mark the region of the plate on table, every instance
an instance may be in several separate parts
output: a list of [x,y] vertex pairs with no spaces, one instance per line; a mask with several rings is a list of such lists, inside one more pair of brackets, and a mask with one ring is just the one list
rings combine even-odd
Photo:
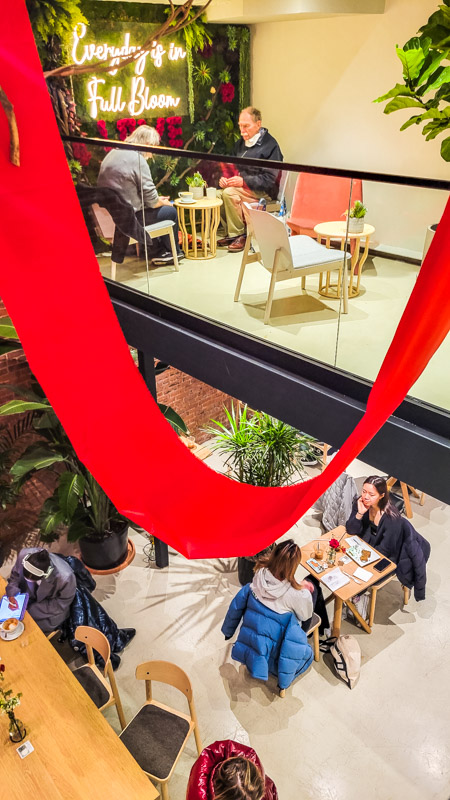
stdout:
[[193,204],[197,201],[195,199],[189,200],[184,200],[180,198],[179,198],[178,202],[184,204]]
[[[346,551],[346,554],[359,566],[363,568],[375,562],[382,557],[367,544],[356,537],[352,537],[346,540],[349,546]],[[363,551],[371,554],[364,560],[362,559]]]
[[8,633],[2,630],[0,632],[0,638],[4,641],[11,641],[19,637],[23,633],[24,629],[24,625],[22,621],[19,621],[13,633]]

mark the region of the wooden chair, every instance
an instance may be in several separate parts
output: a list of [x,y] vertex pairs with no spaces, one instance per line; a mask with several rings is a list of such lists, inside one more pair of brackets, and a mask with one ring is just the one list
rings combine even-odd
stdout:
[[[100,711],[112,705],[116,706],[120,724],[123,731],[126,725],[125,717],[112,668],[110,657],[110,645],[105,635],[97,629],[87,626],[78,626],[75,631],[75,638],[86,646],[88,664],[75,669],[73,673]],[[100,654],[105,664],[103,672],[95,665],[94,650]]]
[[[191,683],[185,672],[175,664],[164,661],[150,661],[140,664],[136,669],[136,679],[146,681],[146,702],[120,735],[121,740],[147,775],[154,780],[161,784],[161,797],[165,800],[169,800],[168,782],[191,733],[193,732],[199,756],[202,748],[193,698]],[[186,697],[190,713],[187,715],[154,700],[153,701],[151,681],[156,681],[170,685],[179,690]]]
[[[368,625],[370,629],[372,629],[374,618],[377,595],[378,591],[388,584],[391,581],[396,578],[396,575],[390,575],[382,582],[369,588],[370,594],[369,612]],[[411,590],[402,585],[404,607],[408,604],[411,592]]]
[[416,489],[402,481],[398,481],[398,479],[394,477],[389,477],[386,484],[389,492],[397,482],[399,482],[405,506],[405,512],[407,517],[411,519],[413,515],[409,494],[410,490],[415,498],[419,499],[420,506],[424,506],[425,496],[424,492],[419,493]]
[[248,233],[233,301],[238,302],[246,265],[253,261],[259,261],[271,274],[271,278],[264,318],[264,324],[268,324],[272,305],[275,286],[277,281],[301,277],[301,288],[305,289],[306,275],[320,273],[338,269],[340,282],[344,262],[350,256],[342,251],[335,251],[326,248],[307,236],[288,237],[285,225],[280,219],[264,211],[258,211],[249,204],[245,204],[248,217],[259,248],[259,253],[249,254],[252,232]]
[[321,622],[321,617],[315,613],[313,613],[310,626],[307,632],[307,636],[313,634],[313,646],[314,660],[318,663],[320,656],[319,628]]
[[[170,239],[170,244],[174,261],[174,269],[179,272],[179,265],[173,230],[175,223],[171,219],[144,226],[151,239],[164,235],[168,235]],[[113,219],[107,210],[97,204],[92,204],[91,208],[94,216],[98,233],[102,238],[112,242],[114,238],[115,226]],[[117,264],[111,260],[111,279],[116,281],[116,270]],[[139,245],[136,240],[130,237],[129,244],[136,244],[137,254],[139,257]]]

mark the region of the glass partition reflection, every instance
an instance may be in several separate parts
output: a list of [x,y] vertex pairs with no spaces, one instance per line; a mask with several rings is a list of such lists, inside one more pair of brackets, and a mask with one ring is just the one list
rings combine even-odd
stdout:
[[[440,220],[448,198],[448,192],[365,180],[353,182],[352,209],[358,208],[363,217],[350,217],[346,244],[352,255],[351,266],[348,272],[348,315],[341,315],[338,331],[335,366],[371,381],[375,379],[415,284],[426,251],[434,234],[433,227]],[[441,379],[450,361],[450,340],[446,339],[419,380],[411,390],[410,395],[433,405],[450,410],[450,383]]]
[[[269,167],[247,169],[248,185],[234,187],[231,179],[244,173],[242,164],[195,159],[83,143],[84,173],[73,177],[102,276],[221,324],[368,380],[374,380],[414,286],[431,224],[440,220],[448,192]],[[450,408],[449,389],[441,378],[448,362],[449,342],[444,343],[410,393],[418,399],[446,409]],[[242,197],[254,180],[254,191]]]

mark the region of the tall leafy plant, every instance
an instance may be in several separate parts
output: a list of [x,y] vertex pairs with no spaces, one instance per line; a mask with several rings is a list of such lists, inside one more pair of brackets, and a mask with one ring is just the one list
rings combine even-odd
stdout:
[[[397,83],[390,91],[378,98],[374,102],[389,101],[384,109],[384,113],[389,114],[395,111],[410,108],[419,109],[399,129],[404,130],[413,125],[423,125],[422,132],[428,142],[450,129],[450,0],[444,0],[439,8],[419,31],[420,35],[409,39],[403,47],[395,47],[403,68],[403,83]],[[443,159],[450,162],[450,135],[441,142],[440,152]]]
[[302,460],[306,457],[314,458],[317,454],[314,450],[314,439],[283,422],[263,412],[254,412],[250,414],[247,405],[237,410],[232,406],[231,411],[225,410],[228,425],[214,420],[214,424],[206,429],[213,437],[212,448],[223,455],[231,477],[240,482],[267,487],[281,486],[291,482],[294,475],[304,472]]

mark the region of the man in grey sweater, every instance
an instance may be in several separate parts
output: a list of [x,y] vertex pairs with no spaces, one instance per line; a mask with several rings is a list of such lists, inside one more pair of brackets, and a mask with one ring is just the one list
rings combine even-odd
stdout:
[[[159,196],[146,159],[151,158],[151,154],[128,150],[112,149],[105,157],[101,165],[97,183],[98,187],[111,189],[119,193],[122,199],[133,207],[138,225],[144,239],[143,228],[147,225],[167,220],[174,221],[174,236],[178,251],[178,258],[183,258],[184,254],[179,250],[177,214],[168,197]],[[159,237],[153,240],[146,236],[148,257],[156,265],[173,263],[173,259],[168,236]],[[158,132],[150,126],[141,125],[126,139],[126,143],[141,144],[152,146],[158,145],[160,140]],[[127,230],[122,230],[123,238],[123,249],[122,262],[128,243]],[[135,236],[134,230],[128,234]],[[114,244],[117,248],[116,236]]]

